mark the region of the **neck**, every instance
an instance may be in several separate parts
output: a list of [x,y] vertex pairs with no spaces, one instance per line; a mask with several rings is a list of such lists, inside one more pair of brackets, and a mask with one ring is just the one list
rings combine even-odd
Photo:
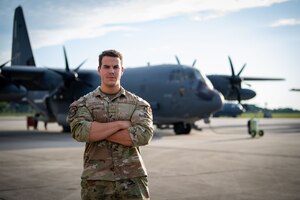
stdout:
[[121,86],[119,85],[112,87],[107,87],[103,85],[101,85],[100,88],[103,93],[110,94],[115,94],[119,92],[121,88]]

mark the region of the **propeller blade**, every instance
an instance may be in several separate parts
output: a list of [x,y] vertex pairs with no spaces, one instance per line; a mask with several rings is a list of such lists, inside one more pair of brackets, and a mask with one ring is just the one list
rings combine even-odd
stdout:
[[250,87],[252,87],[252,85],[246,82],[243,83]]
[[82,63],[80,63],[76,69],[73,71],[77,72],[80,68],[87,60],[86,58]]
[[237,96],[239,104],[241,104],[241,97],[239,92],[238,95],[239,96]]
[[235,88],[237,95],[237,99],[240,105],[241,100],[241,96],[240,89],[236,87]]
[[63,46],[63,49],[65,61],[66,71],[69,72],[70,70],[68,62],[67,54],[66,53],[65,46]]
[[228,56],[228,57],[230,64],[232,76],[235,76],[235,74],[232,62],[230,56]]
[[1,65],[0,68],[1,69],[8,63],[13,60],[17,58],[18,56],[19,58],[20,53],[17,53],[14,57]]
[[237,76],[241,76],[240,75],[244,69],[246,65],[246,63],[245,63],[237,75]]
[[177,55],[175,55],[176,60],[178,65],[181,65],[180,61]]
[[197,61],[197,60],[196,58],[193,62],[192,67],[194,67]]
[[1,70],[5,65],[11,61],[11,60],[6,61],[8,62],[3,63],[0,67]]

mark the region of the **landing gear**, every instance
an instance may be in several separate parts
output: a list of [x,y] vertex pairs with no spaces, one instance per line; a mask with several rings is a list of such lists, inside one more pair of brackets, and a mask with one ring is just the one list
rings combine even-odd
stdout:
[[174,131],[176,135],[187,134],[191,133],[190,132],[192,127],[191,124],[186,123],[188,124],[186,124],[182,122],[177,122],[179,123],[175,123],[174,126]]

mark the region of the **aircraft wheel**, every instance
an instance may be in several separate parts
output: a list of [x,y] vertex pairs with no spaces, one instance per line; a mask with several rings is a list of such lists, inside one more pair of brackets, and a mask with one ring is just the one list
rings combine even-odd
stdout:
[[262,130],[261,130],[258,132],[259,136],[263,136],[264,135],[264,131]]
[[191,126],[192,128],[191,124],[177,123],[175,124],[174,125],[174,130],[176,135],[187,134],[189,134],[191,130]]
[[251,131],[251,135],[253,139],[256,135],[256,131]]

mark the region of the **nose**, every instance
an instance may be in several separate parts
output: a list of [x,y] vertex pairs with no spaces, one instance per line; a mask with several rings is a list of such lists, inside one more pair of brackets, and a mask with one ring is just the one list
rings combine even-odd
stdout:
[[109,69],[109,73],[114,74],[115,73],[113,68],[112,67]]

